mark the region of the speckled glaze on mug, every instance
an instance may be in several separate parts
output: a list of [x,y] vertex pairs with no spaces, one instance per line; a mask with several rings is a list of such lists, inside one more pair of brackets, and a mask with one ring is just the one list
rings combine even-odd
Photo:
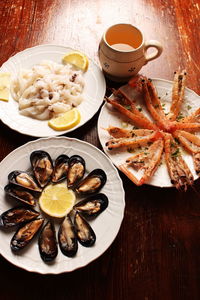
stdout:
[[[117,81],[125,81],[132,76],[136,75],[145,64],[154,59],[160,56],[163,50],[162,45],[158,41],[154,40],[144,41],[143,35],[139,29],[134,26],[130,24],[116,24],[107,29],[102,38],[99,45],[98,54],[100,63],[104,72],[106,76],[112,80]],[[147,49],[151,47],[157,48],[152,54],[147,54]]]

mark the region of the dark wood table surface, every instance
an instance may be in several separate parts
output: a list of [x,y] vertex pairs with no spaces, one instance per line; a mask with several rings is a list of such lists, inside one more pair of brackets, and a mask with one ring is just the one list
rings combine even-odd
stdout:
[[[137,187],[121,173],[126,197],[126,206],[124,218],[121,228],[114,242],[102,256],[87,266],[71,273],[66,273],[59,275],[42,275],[27,272],[12,265],[0,256],[1,283],[0,288],[0,299],[107,299],[132,299],[136,300],[165,299],[200,299],[200,194],[199,181],[195,182],[194,189],[190,188],[187,192],[179,192],[173,188],[169,189],[156,188],[149,186]],[[151,62],[142,69],[144,75],[172,80],[174,70],[179,67],[186,68],[188,75],[187,86],[200,94],[200,78],[199,73],[200,49],[199,45],[200,35],[200,4],[199,0],[180,1],[176,0],[48,0],[0,0],[0,64],[4,63],[9,57],[26,48],[41,44],[51,43],[69,46],[81,50],[98,62],[97,51],[99,42],[102,34],[106,28],[113,24],[122,22],[134,24],[140,28],[147,39],[157,39],[162,43],[164,50],[161,57]],[[1,122],[0,139],[0,160],[19,146],[33,139],[22,135],[10,129]],[[97,134],[98,112],[91,120],[80,129],[68,135],[81,139],[101,148]]]

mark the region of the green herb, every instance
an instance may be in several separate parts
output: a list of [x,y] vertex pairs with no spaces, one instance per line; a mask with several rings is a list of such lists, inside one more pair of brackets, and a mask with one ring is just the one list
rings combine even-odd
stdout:
[[177,116],[176,120],[178,121],[184,118],[183,114],[181,113]]
[[159,104],[155,104],[157,105],[154,105],[154,108],[159,108]]
[[176,147],[176,146],[172,141],[171,143],[171,147]]
[[127,110],[131,110],[131,106],[129,105],[124,105],[124,106]]
[[189,110],[192,108],[189,104],[187,107],[188,111]]
[[173,158],[178,156],[179,154],[180,156],[180,151],[178,147],[177,150],[170,155],[173,157]]
[[134,126],[133,125],[132,129],[138,129],[138,127]]
[[129,124],[126,122],[121,122],[122,128],[127,128]]
[[148,147],[149,146],[152,145],[152,142],[147,142]]
[[132,148],[127,148],[127,152],[132,153],[134,153],[136,151]]
[[166,104],[164,103],[162,103],[162,107],[165,107]]
[[179,140],[175,137],[174,139],[178,145],[179,144],[180,144]]
[[148,152],[144,152],[144,155],[148,155],[149,153]]

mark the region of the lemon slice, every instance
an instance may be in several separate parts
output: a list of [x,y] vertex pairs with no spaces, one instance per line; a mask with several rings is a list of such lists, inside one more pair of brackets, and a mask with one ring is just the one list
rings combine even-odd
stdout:
[[40,207],[44,212],[50,216],[60,218],[66,216],[72,209],[74,205],[75,201],[75,195],[73,191],[68,189],[65,183],[59,183],[61,184],[52,185],[52,184],[47,186],[43,191],[39,199],[39,203]]
[[0,100],[8,102],[9,98],[9,94],[10,80],[10,73],[0,73]]
[[85,54],[84,54],[80,52],[69,52],[63,57],[62,62],[65,64],[69,63],[80,69],[84,71],[84,72],[87,71],[89,63],[88,59]]
[[75,108],[73,108],[73,109],[67,112],[56,118],[54,118],[48,121],[48,125],[55,130],[61,131],[62,130],[66,130],[74,127],[80,122],[81,116],[79,111]]

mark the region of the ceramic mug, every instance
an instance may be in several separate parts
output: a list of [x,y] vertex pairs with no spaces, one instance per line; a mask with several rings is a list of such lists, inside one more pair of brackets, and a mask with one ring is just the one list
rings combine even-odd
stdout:
[[[116,24],[107,29],[102,38],[100,42],[99,47],[98,54],[100,63],[104,72],[106,76],[115,81],[124,81],[132,76],[136,75],[145,64],[161,55],[163,49],[161,44],[155,40],[144,41],[144,37],[140,30],[136,27],[130,24]],[[147,54],[147,49],[151,47],[156,48],[154,52],[150,54]]]

